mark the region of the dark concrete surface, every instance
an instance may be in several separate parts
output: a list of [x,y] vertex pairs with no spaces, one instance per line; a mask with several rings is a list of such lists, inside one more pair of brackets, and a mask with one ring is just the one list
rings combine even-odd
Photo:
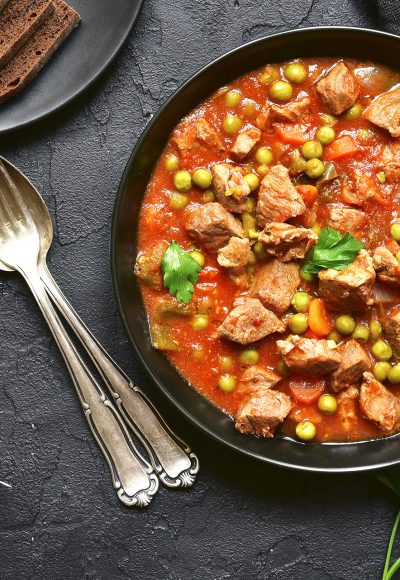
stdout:
[[113,205],[120,177],[133,145],[148,120],[175,87],[214,56],[251,39],[287,29],[315,25],[380,26],[368,2],[352,0],[146,0],[136,28],[110,71],[83,97],[61,113],[26,131],[0,138],[0,152],[19,166],[41,190],[53,217],[56,235],[50,255],[50,268],[75,307],[117,361],[147,391],[179,434],[189,441],[200,457],[202,471],[193,491],[176,493],[162,489],[147,511],[124,509],[112,489],[108,469],[89,433],[69,377],[51,337],[24,283],[17,276],[0,274],[0,479],[10,482],[12,490],[0,487],[0,576],[2,580],[81,579],[99,580],[146,579],[193,579],[354,580],[379,579],[388,537],[397,506],[387,491],[369,475],[327,476],[290,472],[258,464],[226,450],[193,428],[164,400],[144,374],[125,333],[114,301],[109,262],[110,223]]

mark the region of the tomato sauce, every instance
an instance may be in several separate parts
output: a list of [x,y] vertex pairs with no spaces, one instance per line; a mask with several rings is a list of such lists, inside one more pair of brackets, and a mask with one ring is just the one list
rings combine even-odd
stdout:
[[[175,239],[186,251],[195,247],[184,227],[186,213],[193,205],[204,203],[204,190],[193,186],[187,193],[189,203],[186,209],[173,210],[169,202],[176,191],[173,181],[173,173],[165,168],[165,159],[173,153],[180,159],[180,168],[192,172],[199,167],[207,168],[216,162],[230,160],[237,164],[237,160],[229,158],[229,150],[237,135],[224,133],[222,123],[227,114],[236,114],[243,120],[244,126],[253,122],[267,102],[272,103],[268,96],[269,85],[260,81],[261,69],[246,74],[212,95],[182,120],[177,130],[202,117],[216,128],[226,147],[225,152],[203,147],[181,152],[171,138],[168,143],[155,168],[147,189],[141,210],[138,246],[140,252],[146,252],[160,239],[168,244]],[[173,316],[164,321],[170,336],[179,345],[177,350],[164,352],[190,385],[234,418],[243,397],[234,391],[226,393],[218,388],[219,377],[226,372],[238,379],[246,367],[238,359],[245,347],[223,339],[217,335],[217,329],[231,309],[234,299],[241,292],[216,260],[216,255],[197,248],[205,254],[205,264],[199,276],[191,302],[196,312],[206,312],[209,317],[209,325],[202,330],[195,330],[192,325],[192,316]],[[380,431],[372,422],[363,418],[355,401],[351,418],[339,412],[329,416],[318,411],[316,393],[330,393],[329,381],[323,377],[308,377],[306,385],[300,386],[305,377],[287,375],[276,387],[291,397],[293,407],[283,426],[284,433],[293,437],[295,425],[306,418],[314,422],[317,429],[316,439],[320,441],[349,441],[367,439],[380,436]],[[280,163],[288,167],[293,153],[308,139],[313,139],[317,128],[325,124],[321,115],[330,113],[322,104],[314,89],[315,80],[338,60],[329,58],[302,59],[308,73],[307,81],[293,86],[293,100],[306,94],[311,98],[311,114],[305,120],[292,123],[277,122],[269,125],[263,132],[258,146],[269,147],[273,154],[273,164]],[[393,141],[388,132],[359,117],[352,120],[340,114],[334,126],[336,137],[350,135],[356,148],[352,154],[335,159],[334,164],[338,175],[345,176],[355,165],[368,175],[376,176],[375,161],[384,145]],[[367,201],[363,208],[367,217],[367,224],[357,236],[367,249],[390,241],[389,224],[400,217],[399,190],[394,183],[377,183],[381,198]],[[358,101],[364,109],[376,95],[400,82],[400,75],[382,66],[345,59],[346,64],[355,72],[361,88]],[[341,191],[337,180],[332,180],[320,189],[316,221],[322,229],[327,223],[326,207],[328,203],[341,202]],[[280,358],[276,349],[276,335],[271,335],[249,347],[256,348],[259,354],[259,365],[275,371],[279,366]],[[168,289],[158,290],[142,284],[142,291],[150,325],[155,322],[155,308],[160,296],[168,296]],[[240,92],[241,102],[232,108],[225,104],[226,92],[234,89]],[[362,315],[354,315],[356,321],[368,321],[372,313],[382,317],[382,308],[376,307]],[[317,297],[317,284],[302,280],[300,288]],[[400,303],[400,292],[394,289],[392,301],[384,305],[385,312]],[[242,164],[252,170],[257,164],[252,153]],[[302,401],[295,398],[300,389],[311,389],[311,394]],[[330,145],[324,149],[321,161],[330,161]],[[226,371],[220,364],[228,357],[232,365]],[[276,66],[282,79],[285,62]],[[257,271],[258,261],[252,268]],[[370,352],[370,342],[365,347]],[[278,338],[286,338],[287,333]]]

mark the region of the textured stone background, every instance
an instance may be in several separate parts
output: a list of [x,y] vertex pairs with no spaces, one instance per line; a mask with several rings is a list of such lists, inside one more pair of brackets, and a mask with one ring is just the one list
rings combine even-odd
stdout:
[[147,511],[126,510],[117,501],[106,466],[88,430],[65,367],[27,288],[15,275],[0,275],[0,478],[12,483],[12,490],[0,488],[0,576],[3,580],[46,579],[202,579],[345,580],[378,579],[396,506],[385,490],[368,475],[330,477],[284,471],[260,465],[229,452],[191,427],[164,400],[146,378],[127,339],[114,301],[109,264],[109,242],[111,215],[118,184],[130,151],[144,126],[158,107],[183,80],[212,58],[251,39],[287,29],[315,25],[351,25],[380,27],[368,2],[353,0],[167,0],[146,0],[136,28],[110,71],[79,101],[31,130],[0,138],[0,152],[25,171],[42,192],[52,212],[56,236],[50,256],[50,269],[85,320],[120,364],[147,391],[177,431],[190,442],[199,455],[202,467],[197,485],[190,493],[175,493],[162,489]]

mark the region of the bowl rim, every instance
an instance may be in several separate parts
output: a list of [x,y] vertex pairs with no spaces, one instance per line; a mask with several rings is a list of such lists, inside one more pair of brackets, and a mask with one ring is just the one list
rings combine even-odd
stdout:
[[[197,79],[225,59],[270,39],[281,37],[286,38],[316,32],[338,32],[345,31],[392,39],[400,43],[400,36],[386,32],[363,27],[345,26],[318,26],[288,30],[263,36],[240,45],[223,53],[198,69],[187,79],[180,84],[173,92],[158,108],[146,125],[131,152],[122,175],[115,200],[112,217],[110,245],[110,257],[112,278],[114,293],[118,307],[124,326],[134,350],[146,372],[156,386],[179,411],[183,416],[204,433],[230,449],[264,463],[290,469],[309,472],[330,473],[351,473],[377,470],[400,463],[400,452],[397,459],[368,465],[341,467],[305,466],[262,456],[255,452],[243,448],[228,440],[211,430],[198,419],[165,388],[155,374],[140,350],[132,333],[123,307],[120,289],[118,285],[116,242],[118,226],[118,218],[122,201],[133,163],[151,131],[174,100]],[[375,442],[400,438],[400,433],[383,438],[348,442],[314,442],[312,446],[331,446],[338,445],[347,447],[357,445],[362,446],[371,445]],[[194,386],[189,385],[187,379],[183,377],[188,387],[194,390]],[[249,68],[249,72],[254,69]]]

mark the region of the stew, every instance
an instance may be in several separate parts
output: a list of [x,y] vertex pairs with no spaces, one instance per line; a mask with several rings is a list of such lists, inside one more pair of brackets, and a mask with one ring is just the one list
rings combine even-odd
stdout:
[[217,91],[188,115],[175,128],[149,182],[141,211],[135,274],[140,282],[148,316],[153,346],[163,351],[193,387],[231,416],[240,432],[269,438],[278,433],[304,441],[354,441],[390,435],[400,430],[400,201],[400,74],[379,64],[348,59],[317,58],[272,64],[247,74]]

